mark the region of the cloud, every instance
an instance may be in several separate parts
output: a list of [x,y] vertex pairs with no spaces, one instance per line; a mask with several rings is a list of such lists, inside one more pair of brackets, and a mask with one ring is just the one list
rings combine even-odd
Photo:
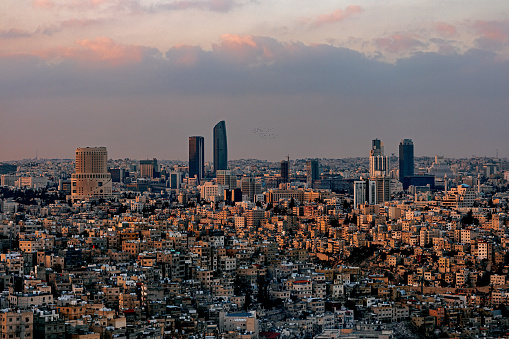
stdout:
[[204,56],[205,52],[201,48],[197,46],[183,45],[179,45],[170,49],[166,54],[166,58],[172,63],[179,66],[184,67],[192,67],[197,65],[202,57]]
[[37,32],[47,35],[52,35],[59,32],[69,29],[88,29],[94,26],[103,24],[107,22],[111,22],[112,19],[106,20],[108,19],[102,19],[73,19],[65,20],[57,24],[52,25],[43,28],[39,28]]
[[509,19],[504,21],[477,21],[471,25],[472,27],[479,36],[475,41],[476,46],[482,49],[498,51],[508,47],[509,41]]
[[181,1],[173,1],[166,4],[161,4],[153,6],[153,10],[183,10],[192,9],[207,10],[219,12],[227,12],[231,10],[237,3],[233,0],[185,0]]
[[[187,154],[186,141],[189,135],[210,135],[213,124],[223,118],[227,121],[232,158],[254,157],[275,159],[289,153],[294,157],[341,157],[347,155],[366,155],[370,140],[375,136],[383,139],[388,154],[403,137],[412,137],[421,155],[441,151],[452,156],[477,154],[509,144],[506,128],[509,118],[507,114],[509,79],[509,61],[495,61],[496,54],[475,49],[463,54],[415,53],[392,64],[369,58],[353,50],[322,44],[309,45],[297,42],[288,43],[267,37],[224,35],[211,49],[183,45],[172,47],[164,56],[142,46],[123,45],[108,38],[80,40],[73,46],[38,55],[0,58],[0,101],[2,105],[0,139],[20,141],[0,155],[5,160],[19,158],[23,151],[44,142],[49,157],[71,154],[74,147],[99,143],[107,146],[114,158],[120,153],[129,157],[146,158],[148,152],[161,159],[185,158]],[[279,138],[267,148],[252,131],[253,127],[272,127]]]
[[195,9],[219,12],[227,12],[240,4],[233,0],[181,0],[169,1],[147,4],[140,0],[33,0],[32,3],[33,8],[50,10],[57,9],[62,9],[72,11],[95,10],[99,8],[110,9],[116,11],[126,11],[132,13],[150,13],[164,11]]
[[15,39],[31,37],[33,33],[27,31],[16,29],[12,28],[14,29],[5,30],[5,31],[0,30],[0,39]]
[[[503,62],[496,66],[494,62],[496,54],[478,51],[472,51],[462,55],[452,50],[446,56],[435,53],[415,53],[392,64],[369,58],[356,51],[324,44],[307,45],[297,42],[283,42],[267,37],[226,34],[210,50],[197,46],[181,45],[171,48],[164,54],[145,46],[121,44],[107,37],[78,40],[74,46],[45,50],[26,56],[16,56],[20,64],[24,62],[33,63],[35,70],[28,66],[17,68],[18,72],[27,75],[18,79],[20,86],[27,84],[32,73],[40,74],[43,69],[49,74],[61,69],[63,79],[45,87],[49,90],[67,84],[55,92],[73,91],[73,79],[82,77],[82,66],[87,66],[86,76],[94,77],[110,91],[121,93],[126,91],[143,94],[167,92],[193,94],[224,95],[282,93],[312,93],[373,96],[436,93],[456,91],[460,95],[464,93],[474,93],[491,87],[491,91],[507,87],[502,85],[495,87],[489,85],[489,77],[495,75],[499,78],[506,73],[509,80],[508,62]],[[412,48],[416,43],[404,38],[399,39],[391,37],[387,47],[391,52]],[[94,88],[83,89],[77,82],[77,93],[86,93]],[[5,57],[0,61],[8,71],[9,59]],[[473,84],[471,78],[478,79]],[[502,69],[493,72],[498,66]]]
[[32,6],[36,8],[45,9],[51,9],[55,7],[55,2],[52,0],[33,0],[32,2]]
[[356,5],[349,5],[345,10],[337,9],[330,13],[324,14],[319,15],[314,21],[314,25],[319,26],[326,24],[335,23],[343,20],[346,18],[359,13],[363,11],[361,7]]
[[136,45],[127,45],[119,44],[107,37],[99,37],[91,40],[87,39],[77,40],[74,47],[63,47],[36,52],[35,55],[39,56],[45,59],[58,62],[64,60],[75,60],[83,64],[94,64],[98,65],[103,64],[112,66],[116,66],[140,62],[149,48]]
[[394,34],[386,37],[375,39],[375,43],[376,47],[383,51],[387,53],[396,54],[401,54],[415,51],[419,48],[425,46],[426,44],[420,40],[419,40],[417,36],[412,34]]
[[509,21],[478,21],[473,24],[474,29],[482,36],[482,38],[503,43],[507,42],[509,38]]
[[55,8],[71,10],[88,10],[95,9],[107,4],[112,1],[106,0],[33,0],[31,5],[35,8],[42,9],[53,9]]
[[456,30],[455,26],[442,22],[437,22],[435,25],[435,29],[442,35],[449,36],[453,36],[457,34],[457,30]]

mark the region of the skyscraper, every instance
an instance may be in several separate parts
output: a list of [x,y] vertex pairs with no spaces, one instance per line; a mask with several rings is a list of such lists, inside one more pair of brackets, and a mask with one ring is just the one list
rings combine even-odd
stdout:
[[219,170],[227,170],[228,166],[227,141],[225,121],[219,121],[215,126],[213,130],[213,152],[214,172],[215,174]]
[[189,177],[192,178],[196,176],[198,183],[204,176],[204,138],[201,136],[190,136],[189,139]]
[[[372,147],[370,151],[370,158],[369,156],[370,164],[369,172],[370,176],[370,181],[374,182],[376,186],[376,200],[375,204],[381,203],[390,200],[390,188],[389,165],[389,161],[387,156],[384,156],[384,150],[383,143],[378,139],[374,139],[376,140],[372,140]],[[370,187],[370,195],[372,191]]]
[[372,147],[370,151],[370,158],[369,156],[370,164],[369,173],[371,177],[388,176],[389,172],[389,161],[387,156],[384,156],[384,148],[383,143],[378,139],[374,139],[372,142]]
[[148,178],[155,178],[158,171],[158,168],[157,159],[154,158],[153,160],[140,160],[140,173],[141,177]]
[[281,161],[280,170],[281,182],[284,183],[288,183],[289,181],[289,163],[287,160],[283,160]]
[[260,194],[261,192],[261,183],[256,181],[256,179],[252,177],[243,177],[241,180],[241,185],[242,195],[246,197],[249,201],[253,201],[255,195]]
[[306,171],[307,183],[308,187],[312,187],[314,182],[320,179],[319,167],[319,163],[318,160],[308,160],[306,164]]
[[399,145],[399,180],[402,182],[405,177],[414,176],[414,145],[412,139],[402,139]]
[[76,161],[75,174],[72,174],[71,181],[71,198],[73,201],[85,199],[93,197],[103,198],[110,197],[112,193],[112,184],[111,175],[107,169],[107,151],[105,147],[89,147],[85,148],[76,148]]
[[358,205],[361,204],[367,203],[371,205],[377,203],[377,189],[376,182],[372,180],[367,180],[360,178],[362,179],[354,182],[354,208],[358,208]]

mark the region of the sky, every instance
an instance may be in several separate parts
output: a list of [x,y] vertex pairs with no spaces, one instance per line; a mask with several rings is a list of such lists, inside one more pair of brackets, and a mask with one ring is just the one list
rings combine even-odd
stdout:
[[384,142],[386,154],[396,153],[401,138],[413,138],[416,156],[440,154],[449,157],[493,156],[509,157],[509,6],[507,0],[415,0],[411,1],[245,0],[1,0],[0,8],[0,161],[35,158],[73,158],[76,147],[107,146],[110,158],[188,160],[188,136],[205,136],[205,161],[212,161],[212,129],[219,120],[226,120],[229,159],[253,158],[277,161],[286,158],[334,158],[368,156],[372,138],[379,138]]

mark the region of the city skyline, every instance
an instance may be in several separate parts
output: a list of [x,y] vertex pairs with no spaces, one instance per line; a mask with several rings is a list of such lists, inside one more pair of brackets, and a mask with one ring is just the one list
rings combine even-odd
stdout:
[[[3,75],[0,84],[0,142],[5,145],[0,154],[0,161],[33,158],[37,152],[40,158],[69,158],[68,145],[106,145],[113,158],[132,158],[187,159],[186,139],[190,135],[210,135],[210,126],[221,120],[228,121],[229,159],[255,158],[279,161],[289,154],[294,158],[338,158],[364,155],[367,140],[375,136],[385,141],[387,155],[397,154],[400,138],[410,137],[417,144],[416,156],[439,154],[449,157],[509,156],[509,137],[504,128],[509,124],[507,89],[509,85],[509,22],[506,1],[496,0],[487,5],[476,1],[449,2],[437,1],[419,1],[412,4],[394,0],[378,4],[368,1],[322,3],[250,2],[231,0],[194,0],[185,2],[141,0],[126,1],[110,0],[5,0],[0,5],[0,67]],[[211,154],[206,151],[206,161],[212,161]]]

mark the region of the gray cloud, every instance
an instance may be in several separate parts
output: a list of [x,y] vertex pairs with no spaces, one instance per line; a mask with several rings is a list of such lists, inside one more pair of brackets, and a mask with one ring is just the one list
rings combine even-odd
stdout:
[[[77,59],[64,59],[52,64],[38,57],[0,58],[0,72],[4,75],[0,84],[0,142],[7,144],[7,140],[19,140],[0,154],[1,160],[29,157],[35,145],[45,149],[48,157],[72,157],[74,147],[101,144],[109,147],[111,157],[145,158],[149,156],[170,159],[187,158],[187,135],[202,135],[209,141],[212,127],[219,120],[226,119],[231,158],[254,157],[277,160],[290,153],[292,157],[335,157],[367,155],[370,139],[377,137],[384,141],[387,152],[395,152],[399,138],[414,138],[417,155],[445,154],[449,156],[493,155],[498,147],[500,155],[509,156],[507,127],[509,122],[507,89],[509,85],[509,62],[499,60],[495,54],[474,49],[465,54],[452,54],[421,53],[399,61],[394,65],[367,58],[355,51],[324,45],[309,46],[299,43],[282,43],[270,38],[226,36],[209,51],[193,46],[174,48],[163,55],[154,50],[146,49],[140,62],[103,67]],[[262,140],[249,131],[256,127],[273,130],[278,140]]]

